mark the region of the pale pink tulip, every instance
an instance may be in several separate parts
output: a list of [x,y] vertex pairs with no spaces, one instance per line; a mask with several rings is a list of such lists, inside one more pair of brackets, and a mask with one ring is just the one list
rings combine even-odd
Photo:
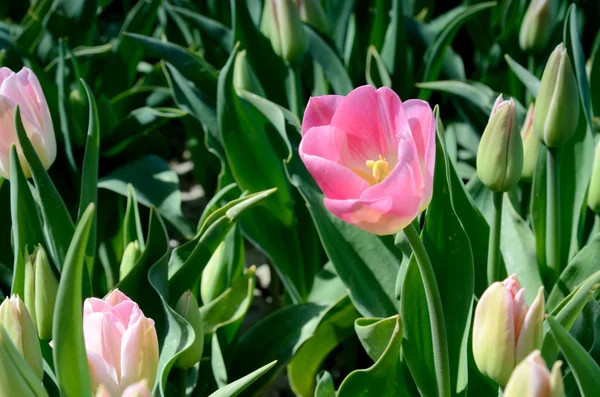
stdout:
[[111,395],[107,389],[104,385],[100,385],[94,397],[151,397],[151,390],[149,389],[147,381],[145,379],[134,384],[129,386],[124,390],[122,394]]
[[402,103],[397,94],[386,86],[376,90],[373,86],[360,86],[345,96],[330,95],[311,98],[304,115],[299,153],[305,165],[325,195],[324,204],[331,213],[345,221],[369,232],[381,235],[393,234],[405,228],[431,202],[435,156],[435,122],[431,108],[427,102],[414,99]]
[[29,68],[23,68],[16,74],[8,68],[2,67],[0,71],[0,177],[10,178],[10,147],[14,144],[17,148],[20,162],[27,179],[31,176],[30,170],[19,145],[14,124],[14,110],[18,104],[25,130],[44,167],[48,169],[56,158],[56,142],[50,112],[43,91],[35,74]]
[[535,350],[517,365],[510,377],[503,394],[504,397],[565,397],[561,368],[562,362],[557,360],[552,367],[552,372],[549,371],[543,358],[539,350]]
[[104,300],[95,298],[86,299],[84,306],[84,330],[85,342],[93,389],[96,390],[101,384],[111,396],[119,396],[125,392],[126,388],[142,380],[146,380],[148,384],[153,385],[156,377],[158,362],[158,342],[153,320],[145,317],[137,304],[118,290],[114,290]]

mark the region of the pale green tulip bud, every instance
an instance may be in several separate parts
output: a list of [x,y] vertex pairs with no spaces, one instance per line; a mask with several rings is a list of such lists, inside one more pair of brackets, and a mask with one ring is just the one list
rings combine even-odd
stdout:
[[588,205],[596,214],[600,215],[600,140],[596,146],[595,152],[595,156],[589,188],[588,195]]
[[123,280],[128,273],[133,269],[136,263],[142,254],[137,240],[129,243],[124,251],[119,270],[119,274],[120,280]]
[[233,81],[234,88],[237,90],[244,90],[255,94],[264,97],[265,94],[261,84],[251,67],[247,59],[246,50],[242,50],[237,53],[234,64]]
[[266,37],[270,39],[273,50],[286,61],[291,61],[302,57],[308,48],[308,43],[298,11],[292,0],[266,0],[261,23],[261,30]]
[[541,355],[539,350],[535,350],[522,361],[515,369],[510,377],[503,394],[504,397],[526,397],[530,396],[543,397],[563,397],[565,396],[561,370],[561,361],[555,362],[550,373],[547,368],[546,364]]
[[501,94],[496,100],[487,125],[484,131],[478,150],[476,162],[479,179],[491,190],[497,192],[506,192],[516,185],[520,178],[523,166],[523,144],[520,136],[516,130],[515,104],[512,98],[504,101]]
[[177,359],[176,364],[179,368],[186,369],[190,368],[200,361],[203,352],[204,342],[204,337],[202,319],[196,298],[194,296],[190,291],[186,291],[179,300],[176,305],[175,310],[179,315],[186,319],[193,329],[195,334],[194,341]]
[[41,381],[43,378],[43,362],[40,345],[36,329],[32,319],[23,302],[16,294],[11,297],[5,299],[0,306],[0,324],[16,348],[23,357],[33,372]]
[[326,34],[329,32],[329,20],[319,0],[296,0],[297,5],[299,13],[301,20],[305,22],[319,31]]
[[52,336],[53,317],[56,298],[58,291],[59,282],[51,267],[48,257],[44,249],[40,244],[34,251],[33,255],[29,256],[25,268],[25,284],[24,288],[25,304],[42,340],[50,340]]
[[501,385],[505,385],[516,365],[524,358],[533,351],[541,348],[543,339],[544,301],[543,291],[541,287],[534,301],[530,307],[525,303],[524,289],[520,287],[517,277],[513,275],[502,282],[495,282],[482,294],[475,311],[473,331],[473,355],[479,371]]
[[536,102],[534,116],[534,130],[539,139],[548,147],[558,147],[570,139],[576,131],[580,112],[580,102],[576,80],[567,51],[561,42],[552,53],[544,70]]
[[528,52],[536,52],[544,49],[552,35],[553,29],[555,24],[557,7],[555,0],[532,0],[526,12],[520,28],[519,43],[522,50]]
[[536,167],[538,155],[541,144],[539,140],[533,131],[533,125],[534,105],[530,104],[525,121],[521,129],[521,137],[523,144],[523,170],[521,176],[521,180],[527,181],[531,181]]

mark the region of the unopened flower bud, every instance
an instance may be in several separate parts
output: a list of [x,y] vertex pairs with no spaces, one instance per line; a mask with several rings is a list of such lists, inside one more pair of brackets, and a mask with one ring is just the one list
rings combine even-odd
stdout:
[[327,16],[319,0],[296,0],[297,5],[299,13],[301,20],[305,22],[319,31],[326,34],[329,30],[329,21]]
[[266,0],[261,25],[261,30],[270,41],[275,53],[287,61],[295,60],[302,57],[308,48],[308,44],[303,25],[295,5],[292,0]]
[[534,116],[534,130],[539,139],[548,147],[558,147],[570,139],[576,131],[580,112],[580,102],[576,80],[567,51],[561,42],[552,53],[544,70],[536,102]]
[[234,64],[233,80],[233,84],[236,91],[241,89],[264,97],[265,94],[261,84],[251,67],[247,59],[246,50],[242,50],[237,53]]
[[238,228],[233,228],[227,235],[223,242],[220,243],[203,270],[200,286],[200,296],[204,304],[212,301],[222,294],[225,290],[231,286],[231,283],[243,274],[244,266],[244,258],[243,243],[241,234]]
[[124,251],[119,270],[119,274],[120,280],[123,280],[125,277],[134,267],[141,255],[141,251],[137,240],[129,243]]
[[592,172],[589,188],[588,195],[588,205],[596,214],[600,215],[600,141],[596,144],[595,155]]
[[496,100],[486,127],[479,145],[476,162],[477,166],[477,173],[481,181],[490,189],[497,192],[506,192],[516,185],[520,178],[523,166],[523,144],[520,136],[516,130],[515,104],[512,98],[504,101],[501,94]]
[[11,297],[5,299],[0,306],[0,326],[5,330],[7,335],[25,360],[35,375],[41,380],[43,379],[43,360],[39,341],[36,329],[32,319],[23,302],[16,294]]
[[532,0],[526,12],[521,25],[519,37],[519,45],[523,51],[532,52],[537,52],[543,50],[546,46],[552,34],[556,19],[556,14],[557,8],[554,0]]
[[554,362],[551,373],[547,368],[546,364],[541,355],[539,350],[535,350],[530,354],[520,363],[517,366],[510,377],[503,394],[504,397],[525,397],[529,396],[544,397],[564,397],[564,387],[561,370],[561,361]]
[[521,129],[521,137],[523,144],[523,170],[521,176],[521,180],[527,181],[531,181],[536,167],[539,150],[541,143],[533,131],[533,123],[534,107],[532,103],[528,110],[525,121]]
[[176,362],[177,366],[183,369],[187,369],[190,368],[200,361],[203,351],[204,341],[204,337],[202,319],[196,298],[194,296],[190,291],[186,291],[181,297],[177,303],[175,309],[176,312],[189,322],[194,331],[195,335],[193,343],[186,350],[181,353]]
[[540,349],[543,339],[544,297],[542,287],[538,293],[530,308],[525,302],[524,290],[520,286],[516,276],[512,275],[502,282],[496,282],[487,288],[481,297],[475,311],[473,331],[473,354],[477,366],[482,373],[501,385],[506,385],[511,373],[517,364],[535,349]]

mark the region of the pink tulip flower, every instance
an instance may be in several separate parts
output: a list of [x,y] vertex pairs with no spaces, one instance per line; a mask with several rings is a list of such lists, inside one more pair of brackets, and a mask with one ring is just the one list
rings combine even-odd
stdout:
[[156,377],[159,356],[157,336],[153,320],[145,317],[137,304],[118,290],[114,290],[104,300],[95,298],[86,299],[84,306],[84,336],[93,390],[96,391],[101,384],[110,396],[121,396],[125,391],[127,387],[146,379],[148,385],[153,385]]
[[31,177],[29,167],[24,157],[18,141],[14,124],[14,110],[18,104],[25,130],[45,169],[49,168],[56,158],[56,142],[50,112],[43,91],[35,74],[29,68],[23,68],[16,74],[8,68],[2,67],[0,71],[0,177],[8,179],[10,175],[10,149],[13,144],[17,147],[20,162],[26,177]]
[[112,395],[110,394],[104,385],[100,385],[94,397],[151,397],[151,391],[146,380],[141,381],[127,387],[122,394]]
[[377,90],[371,86],[360,86],[345,96],[330,95],[311,98],[305,112],[302,127],[302,139],[299,149],[300,156],[309,171],[325,195],[324,203],[327,209],[337,217],[366,231],[380,235],[394,234],[405,228],[431,202],[436,145],[434,116],[429,105],[426,101],[412,99],[403,103],[395,92],[385,86]]

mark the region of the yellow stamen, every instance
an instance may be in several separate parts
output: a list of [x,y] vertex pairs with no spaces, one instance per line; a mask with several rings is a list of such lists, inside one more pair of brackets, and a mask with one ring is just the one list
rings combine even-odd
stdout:
[[379,154],[379,160],[374,161],[372,160],[367,160],[366,163],[367,167],[371,169],[372,173],[375,183],[379,183],[387,177],[391,171],[388,162]]

